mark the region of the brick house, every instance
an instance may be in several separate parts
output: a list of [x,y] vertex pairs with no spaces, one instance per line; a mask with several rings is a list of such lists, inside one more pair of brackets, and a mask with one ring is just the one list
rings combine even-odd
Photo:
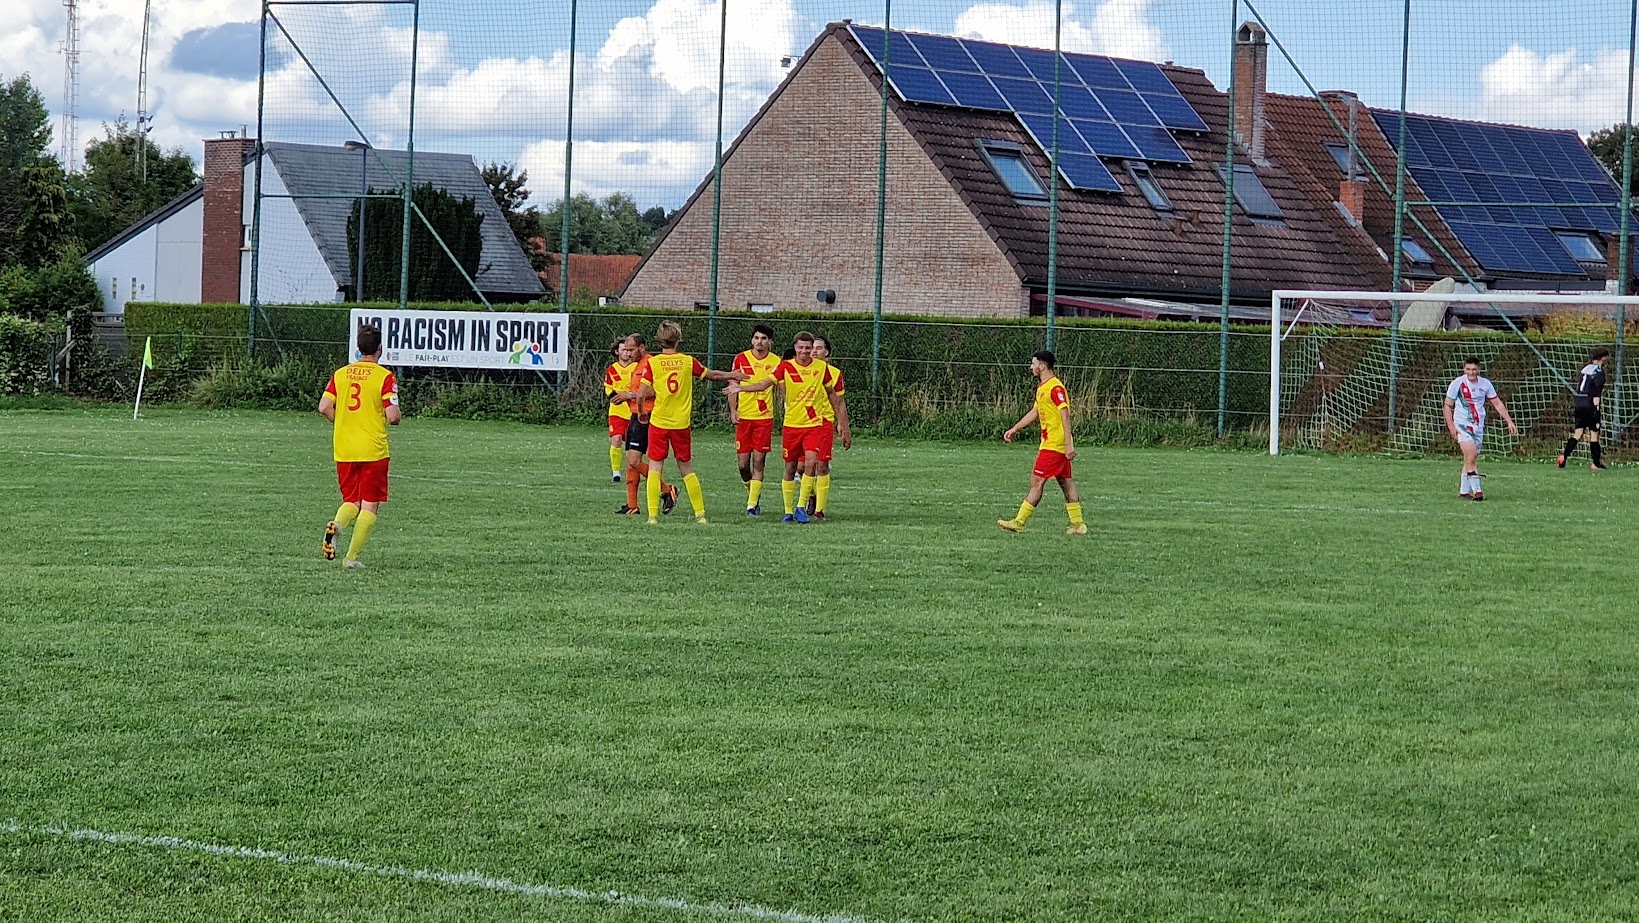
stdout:
[[[1267,37],[1251,22],[1237,33],[1234,126],[1228,100],[1198,69],[1066,54],[1072,76],[1116,65],[1132,85],[1117,92],[1093,90],[1117,123],[1136,117],[1113,114],[1140,90],[1180,96],[1199,120],[1192,128],[1162,119],[1182,156],[1116,155],[1088,140],[1110,182],[1092,189],[1061,176],[1057,284],[1061,312],[1189,317],[1134,305],[1148,300],[1215,305],[1220,299],[1225,149],[1231,131],[1237,143],[1230,300],[1250,308],[1267,304],[1269,292],[1280,288],[1387,290],[1392,283],[1393,199],[1373,181],[1366,162],[1393,183],[1397,147],[1383,126],[1399,115],[1361,106],[1349,93],[1333,93],[1320,100],[1267,93]],[[935,315],[1012,316],[1044,313],[1048,262],[1047,143],[1013,99],[974,107],[957,96],[979,70],[992,96],[1004,86],[990,62],[998,57],[1050,86],[1051,52],[896,31],[889,102],[883,304],[886,311]],[[719,290],[723,306],[813,310],[817,291],[835,291],[834,311],[864,311],[874,304],[881,31],[837,22],[826,28],[724,156]],[[1472,278],[1485,287],[1602,285],[1606,237],[1591,227],[1520,227],[1464,221],[1466,211],[1426,206],[1417,212],[1427,231],[1407,222],[1402,274],[1408,287],[1420,288],[1442,277]],[[708,300],[714,183],[707,177],[646,255],[622,293],[624,303],[689,311]],[[1510,169],[1580,175],[1587,193],[1604,173],[1573,133],[1478,125],[1483,133],[1530,136],[1518,146],[1543,151],[1537,163]],[[1567,231],[1600,247],[1599,263],[1548,254],[1552,241]],[[1497,260],[1486,240],[1497,235],[1540,242],[1531,259]],[[1418,180],[1439,173],[1420,153],[1408,156],[1408,200],[1429,201]],[[1455,121],[1417,116],[1419,136],[1454,130]],[[1111,126],[1077,121],[1078,129],[1104,131]],[[1154,127],[1121,125],[1134,138]],[[1171,88],[1144,84],[1159,73]]]

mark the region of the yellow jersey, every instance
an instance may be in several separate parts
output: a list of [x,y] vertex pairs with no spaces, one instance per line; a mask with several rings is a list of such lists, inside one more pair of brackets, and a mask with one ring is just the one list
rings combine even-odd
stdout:
[[800,365],[795,359],[782,361],[775,369],[771,376],[784,385],[786,410],[783,426],[793,428],[816,427],[826,422],[820,411],[821,404],[829,409],[830,404],[827,387],[834,389],[839,382],[835,369],[821,360],[812,360],[806,365]]
[[1034,407],[1038,414],[1040,429],[1040,450],[1066,452],[1066,436],[1060,411],[1068,411],[1069,405],[1066,389],[1060,379],[1054,376],[1038,386],[1035,394]]
[[707,369],[694,357],[679,353],[661,353],[649,357],[642,374],[642,381],[650,383],[655,392],[653,408],[649,415],[649,424],[663,429],[674,430],[690,429],[692,419],[694,379],[706,375]]
[[[736,355],[731,368],[745,373],[749,376],[743,384],[751,384],[771,377],[774,370],[782,361],[777,354],[771,353],[759,360],[753,351],[748,350]],[[772,420],[774,415],[773,392],[773,388],[758,392],[742,392],[737,395],[738,417],[743,420]]]
[[[640,366],[635,362],[623,365],[617,362],[607,367],[604,383],[604,391],[607,398],[618,392],[634,391]],[[629,401],[609,403],[608,415],[612,418],[629,419],[634,415]]]
[[[845,383],[843,374],[839,368],[826,362],[828,368],[834,376],[834,383],[831,388],[839,397],[845,393]],[[820,403],[819,410],[822,420],[834,424],[836,420],[835,407],[828,400]],[[826,360],[816,360],[822,362]]]
[[389,457],[385,408],[398,404],[397,382],[393,373],[373,361],[362,360],[339,369],[331,376],[325,390],[335,401],[336,409],[333,430],[333,457],[337,462],[369,462]]

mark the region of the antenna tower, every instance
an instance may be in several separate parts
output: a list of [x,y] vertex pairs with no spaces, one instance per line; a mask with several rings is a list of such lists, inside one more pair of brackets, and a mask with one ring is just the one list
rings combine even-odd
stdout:
[[151,13],[151,0],[145,0],[140,56],[135,133],[137,174],[141,180],[146,181],[147,144],[146,139],[152,121],[147,112],[147,88],[149,40]]
[[67,12],[67,21],[65,37],[62,47],[65,65],[63,124],[60,158],[66,171],[72,172],[76,168],[78,155],[77,134],[78,69],[80,26],[76,0],[62,0]]

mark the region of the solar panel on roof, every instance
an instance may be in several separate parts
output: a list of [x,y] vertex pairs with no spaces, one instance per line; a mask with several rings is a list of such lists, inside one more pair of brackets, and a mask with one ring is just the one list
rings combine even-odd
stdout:
[[[1035,139],[1044,152],[1052,153],[1054,140],[1054,119],[1051,115],[1019,114],[1020,120]],[[1093,152],[1082,137],[1066,119],[1060,118],[1058,122],[1058,145],[1061,153],[1071,153],[1092,154]]]
[[901,97],[907,101],[947,105],[953,105],[955,100],[939,79],[935,72],[926,68],[909,66],[891,62],[889,66],[889,77],[892,84]]
[[[1435,201],[1479,202],[1478,206],[1440,205],[1435,208],[1485,269],[1520,273],[1581,275],[1585,272],[1553,231],[1565,229],[1612,233],[1619,227],[1620,211],[1609,204],[1619,198],[1618,188],[1574,133],[1491,124],[1480,124],[1423,116],[1406,116],[1406,162],[1413,179]],[[1376,110],[1372,114],[1391,145],[1399,145],[1400,114]]]
[[1075,189],[1117,192],[1123,191],[1120,184],[1097,157],[1084,154],[1062,154],[1059,163],[1059,170],[1068,184]]
[[[1061,127],[1061,149],[1087,154],[1186,163],[1190,160],[1168,129],[1205,132],[1211,130],[1158,64],[1082,54],[1056,55],[1049,50],[897,31],[885,36],[881,29],[851,26],[854,35],[875,61],[882,59],[884,41],[889,42],[889,83],[900,97],[910,102],[1012,112],[1022,120],[1031,115],[1038,130],[1044,125],[1050,147],[1055,70],[1058,78],[1057,111],[1075,122]],[[1063,134],[1078,135],[1081,123],[1099,123],[1066,149]],[[1085,180],[1095,171],[1082,167],[1077,172]],[[1079,188],[1120,188],[1106,184]]]
[[1004,111],[1011,111],[1011,107],[996,89],[990,79],[981,74],[952,71],[940,71],[940,77],[954,98],[957,105],[969,108]]

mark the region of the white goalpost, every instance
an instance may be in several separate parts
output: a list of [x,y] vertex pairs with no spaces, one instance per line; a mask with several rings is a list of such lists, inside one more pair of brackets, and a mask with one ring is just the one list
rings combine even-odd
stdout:
[[[1575,377],[1594,346],[1623,346],[1618,320],[1639,320],[1639,296],[1617,296],[1600,292],[1546,294],[1513,292],[1471,293],[1277,290],[1272,294],[1269,384],[1269,452],[1277,456],[1283,448],[1361,447],[1387,451],[1422,452],[1433,446],[1444,431],[1442,408],[1445,387],[1469,355],[1480,358],[1525,435],[1529,429],[1539,438],[1564,438],[1558,430],[1569,425]],[[1604,399],[1607,439],[1614,440],[1639,404],[1639,391],[1622,368],[1624,349],[1618,348]],[[1507,307],[1536,306],[1547,312],[1577,308],[1584,329],[1576,335],[1551,336],[1525,330]],[[1445,332],[1442,324],[1449,308],[1460,303],[1492,307],[1499,327],[1488,336],[1467,337]],[[1394,304],[1402,309],[1398,335],[1384,329],[1365,329],[1358,312]],[[1514,440],[1487,440],[1487,453],[1512,450]]]

